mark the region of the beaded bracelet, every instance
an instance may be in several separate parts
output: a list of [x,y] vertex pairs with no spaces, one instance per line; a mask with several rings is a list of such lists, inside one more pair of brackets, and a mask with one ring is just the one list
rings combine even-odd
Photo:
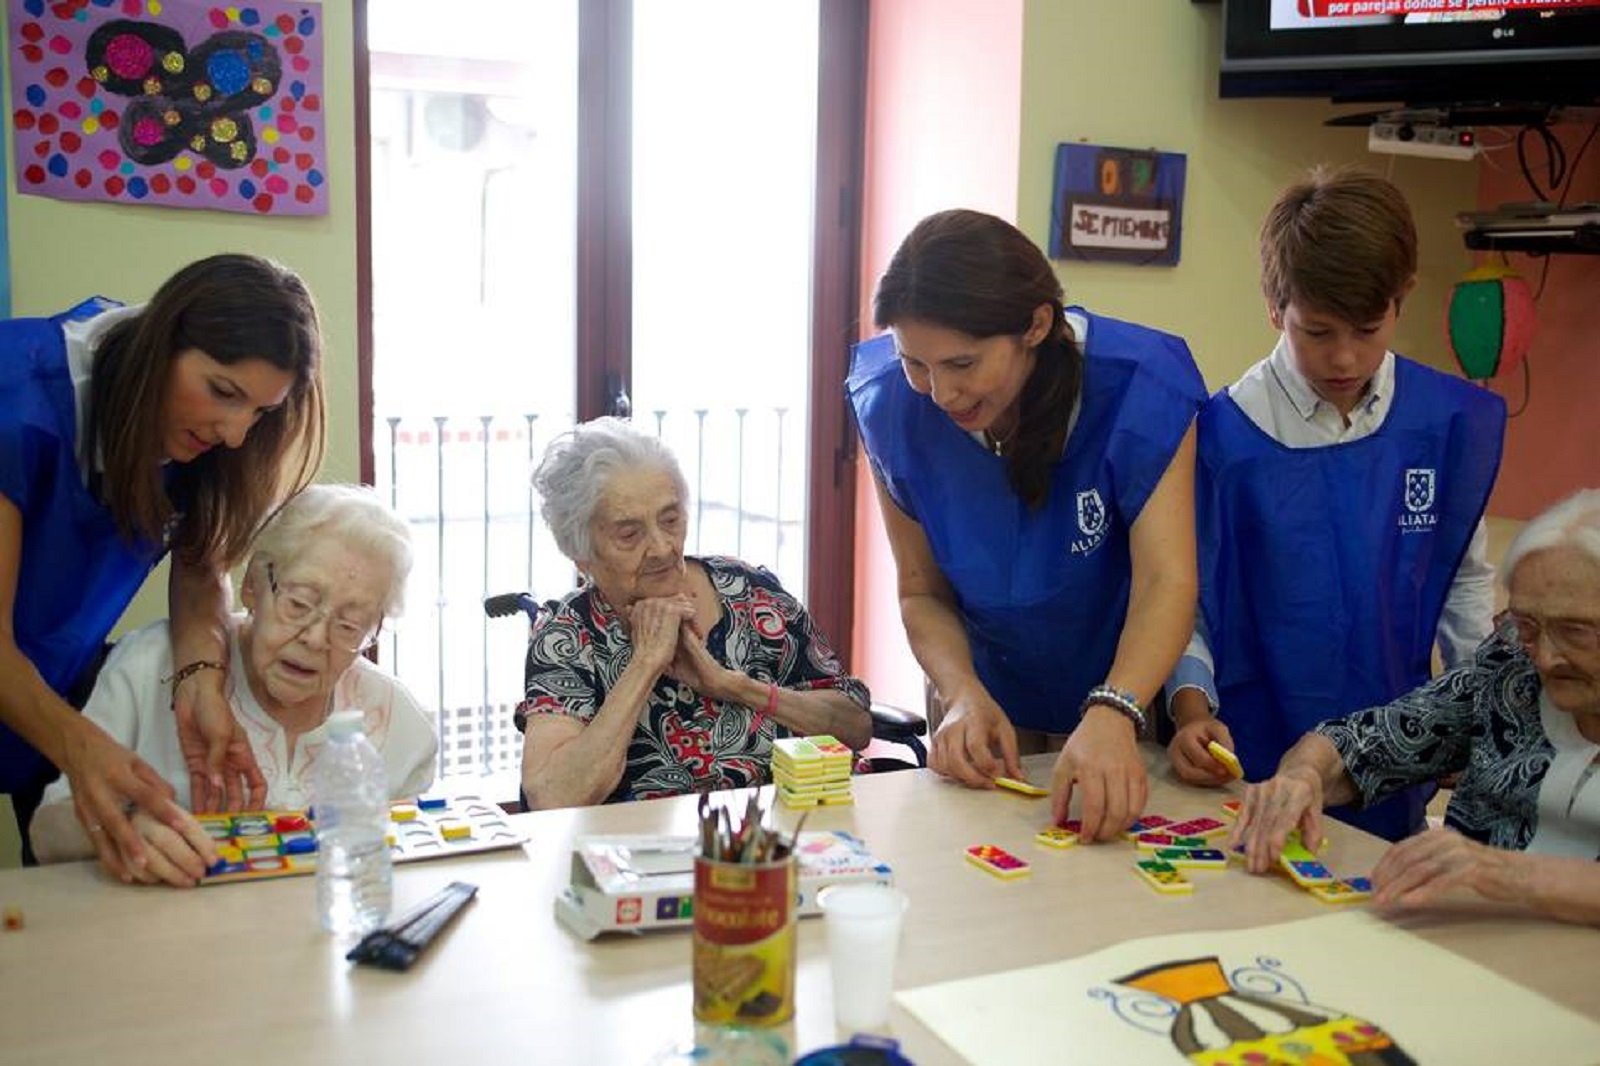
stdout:
[[175,671],[173,675],[163,680],[171,683],[174,689],[184,681],[202,670],[213,669],[226,672],[228,667],[225,663],[217,661],[198,660],[189,663]]
[[1122,714],[1132,722],[1138,735],[1142,735],[1146,728],[1146,717],[1135,695],[1131,692],[1117,690],[1108,685],[1099,685],[1089,691],[1079,709],[1080,718],[1093,705],[1106,706]]

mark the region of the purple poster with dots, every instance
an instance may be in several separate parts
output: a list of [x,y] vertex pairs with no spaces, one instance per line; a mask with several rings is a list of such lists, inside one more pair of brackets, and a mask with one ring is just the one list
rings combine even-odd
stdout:
[[323,107],[323,39],[321,3],[270,0],[222,5],[200,0],[8,0],[14,139],[18,193],[68,200],[154,204],[270,215],[319,215],[327,213],[326,122]]

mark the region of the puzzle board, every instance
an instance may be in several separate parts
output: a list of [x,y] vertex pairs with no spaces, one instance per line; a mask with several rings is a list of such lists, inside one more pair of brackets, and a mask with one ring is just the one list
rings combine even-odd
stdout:
[[[315,824],[306,811],[259,811],[196,815],[197,820],[218,845],[219,863],[200,883],[204,885],[310,874],[316,869]],[[392,804],[389,831],[391,858],[397,863],[490,851],[519,846],[527,839],[496,804],[476,795],[446,799],[424,798],[415,803]]]
[[[1241,1061],[1225,1054],[1227,1029],[1192,1008],[1200,997],[1232,996],[1234,1013],[1268,1030],[1286,1018],[1312,1019],[1299,1030],[1309,1033],[1318,1017],[1335,1019],[1353,1029],[1379,1031],[1408,1057],[1383,1061],[1469,1064],[1539,1063],[1543,1066],[1575,1066],[1593,1062],[1600,1043],[1600,1024],[1362,910],[1249,929],[1188,933],[1132,940],[1078,958],[899,992],[895,998],[943,1041],[975,1066],[1055,1061],[1069,1049],[1072,1062],[1167,1063]],[[1196,991],[1195,973],[1206,962],[1214,988]],[[1176,1042],[1197,1036],[1204,1047],[1186,1056]],[[1345,1062],[1345,1057],[1323,1057],[1314,1061]],[[1484,1024],[1461,1024],[1464,1018],[1481,1018]]]

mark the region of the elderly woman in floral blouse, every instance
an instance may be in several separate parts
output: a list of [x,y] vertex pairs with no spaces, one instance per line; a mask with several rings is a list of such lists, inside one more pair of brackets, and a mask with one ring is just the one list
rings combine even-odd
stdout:
[[616,419],[602,417],[552,441],[534,477],[544,519],[559,546],[585,577],[583,584],[541,615],[531,636],[526,668],[526,700],[517,714],[525,739],[521,782],[530,810],[758,785],[768,781],[773,739],[790,735],[830,734],[857,750],[870,741],[869,695],[863,683],[844,674],[835,654],[799,603],[767,571],[730,558],[684,556],[689,492],[677,462],[665,445]]
[[1533,519],[1512,543],[1503,566],[1509,588],[1509,609],[1501,625],[1478,649],[1475,660],[1391,703],[1320,724],[1285,754],[1274,778],[1247,790],[1235,836],[1246,845],[1249,869],[1267,871],[1290,829],[1298,826],[1305,840],[1321,840],[1321,808],[1348,802],[1370,803],[1408,785],[1455,772],[1461,775],[1445,815],[1446,828],[1422,833],[1392,847],[1373,872],[1377,903],[1428,903],[1456,886],[1495,900],[1520,903],[1560,919],[1600,924],[1600,719],[1600,490],[1584,490]]

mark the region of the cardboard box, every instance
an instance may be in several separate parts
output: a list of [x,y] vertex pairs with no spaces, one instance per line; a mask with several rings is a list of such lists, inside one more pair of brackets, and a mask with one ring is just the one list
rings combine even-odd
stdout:
[[[693,864],[696,842],[689,836],[580,836],[573,850],[571,882],[554,903],[556,919],[577,935],[587,940],[607,932],[635,932],[663,928],[689,927],[693,920]],[[802,832],[796,849],[799,917],[819,913],[816,897],[829,884],[859,881],[893,884],[892,869],[873,855],[862,840],[844,831]]]

